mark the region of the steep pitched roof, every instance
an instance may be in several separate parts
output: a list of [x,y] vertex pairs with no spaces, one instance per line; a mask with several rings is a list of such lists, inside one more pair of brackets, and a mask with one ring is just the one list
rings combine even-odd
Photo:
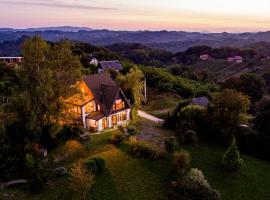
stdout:
[[125,100],[126,102],[127,100],[127,104],[130,108],[130,105],[122,91],[116,84],[112,79],[109,73],[105,72],[106,73],[95,74],[88,76],[84,76],[83,80],[86,84],[93,94],[96,100],[101,107],[101,109],[104,113],[105,115],[109,115],[111,112],[114,102],[121,91],[121,95],[122,93]]
[[103,70],[110,69],[110,68],[118,70],[122,70],[123,68],[121,64],[118,60],[113,60],[115,61],[100,61],[100,65]]

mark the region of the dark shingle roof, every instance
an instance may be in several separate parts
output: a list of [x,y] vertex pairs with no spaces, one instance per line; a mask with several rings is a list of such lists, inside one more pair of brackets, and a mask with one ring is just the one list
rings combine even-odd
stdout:
[[124,95],[121,90],[112,79],[110,75],[111,74],[104,72],[106,73],[94,74],[89,76],[85,76],[83,79],[86,84],[90,90],[93,94],[96,100],[101,107],[101,109],[104,113],[105,115],[109,115],[111,111],[116,98],[118,97],[119,93],[121,93],[126,101],[127,101],[128,106],[130,106],[129,103]]
[[95,113],[88,115],[86,118],[94,120],[96,120],[96,121],[105,117],[105,115],[103,113],[99,112],[95,112]]
[[209,103],[209,101],[207,97],[203,96],[204,97],[193,98],[190,103],[189,105],[196,105],[204,107],[207,107]]
[[100,65],[103,70],[110,69],[110,68],[118,70],[122,70],[123,68],[121,64],[118,60],[114,60],[116,61],[100,61]]

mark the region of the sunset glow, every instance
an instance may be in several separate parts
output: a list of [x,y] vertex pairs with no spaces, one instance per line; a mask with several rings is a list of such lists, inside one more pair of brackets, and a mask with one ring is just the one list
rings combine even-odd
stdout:
[[169,0],[165,1],[159,0],[86,0],[0,0],[0,27],[11,27],[18,28],[67,25],[76,26],[82,26],[94,28],[102,28],[118,30],[146,30],[144,29],[157,30],[165,29],[172,30],[205,31],[214,31],[218,32],[227,31],[235,32],[244,31],[264,31],[270,29],[270,0],[203,0]]

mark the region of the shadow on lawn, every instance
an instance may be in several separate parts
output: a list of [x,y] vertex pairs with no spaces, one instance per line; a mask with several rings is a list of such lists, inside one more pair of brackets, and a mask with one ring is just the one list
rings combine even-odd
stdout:
[[113,178],[109,170],[106,170],[104,173],[96,176],[96,181],[92,189],[91,190],[90,199],[93,200],[115,200],[119,199],[120,194],[118,192],[116,188],[116,186],[113,180]]
[[167,158],[155,160],[156,159],[152,159],[138,158],[130,154],[130,148],[129,144],[125,143],[122,144],[117,147],[117,148],[124,153],[125,153],[133,157],[135,158],[133,159],[138,159],[143,167],[144,167],[150,171],[158,176],[161,180],[161,181],[164,180],[164,182],[165,182],[170,173],[171,165],[170,161]]

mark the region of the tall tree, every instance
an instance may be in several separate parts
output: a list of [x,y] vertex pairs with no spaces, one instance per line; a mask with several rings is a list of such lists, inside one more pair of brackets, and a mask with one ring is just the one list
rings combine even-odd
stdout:
[[116,80],[121,87],[130,95],[134,104],[136,108],[139,108],[144,97],[143,96],[143,90],[144,84],[143,80],[144,76],[143,72],[137,67],[132,67],[126,75],[119,74],[116,79]]
[[46,43],[40,36],[34,36],[34,37],[25,41],[22,50],[24,58],[24,62],[19,73],[19,89],[14,96],[12,106],[17,114],[18,119],[24,127],[29,135],[30,138],[34,138],[39,133],[43,127],[56,122],[59,117],[59,114],[63,108],[62,103],[62,98],[72,91],[70,85],[76,83],[80,76],[81,65],[77,57],[73,56],[70,49],[71,45],[68,41],[62,41],[51,46]]
[[264,93],[264,89],[265,83],[263,79],[259,76],[255,74],[249,73],[248,73],[241,75],[241,77],[240,78],[242,82],[241,91],[251,97],[251,99],[253,102],[261,99]]
[[213,100],[212,100],[208,109],[209,119],[210,117],[210,122],[212,125],[213,132],[218,133],[220,133],[222,137],[224,137],[228,139],[232,139],[229,137],[232,136],[237,128],[242,123],[245,118],[243,117],[247,112],[249,108],[250,104],[250,102],[249,97],[245,95],[234,90],[229,89],[225,89],[219,93],[214,94],[213,96]]

